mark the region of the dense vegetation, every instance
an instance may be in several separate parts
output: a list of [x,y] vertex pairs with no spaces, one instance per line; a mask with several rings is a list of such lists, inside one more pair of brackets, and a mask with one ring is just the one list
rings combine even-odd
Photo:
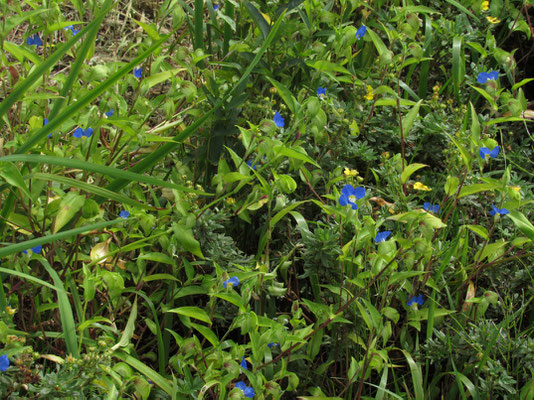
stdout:
[[0,387],[0,398],[275,399],[534,399],[533,216],[534,138],[530,130],[532,87],[532,0],[338,0],[243,1],[235,0],[0,0]]

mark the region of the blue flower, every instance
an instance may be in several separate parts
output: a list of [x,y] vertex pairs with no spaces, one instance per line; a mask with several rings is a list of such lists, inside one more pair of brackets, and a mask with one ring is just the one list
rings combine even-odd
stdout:
[[253,398],[255,394],[255,392],[253,388],[252,387],[248,387],[243,381],[240,381],[234,384],[235,387],[243,391],[245,397],[249,398]]
[[71,30],[71,31],[73,35],[73,36],[77,34],[80,30],[74,29],[73,25],[70,25],[66,27],[65,26],[64,30]]
[[217,4],[213,5],[213,7],[214,11],[218,11],[220,7],[218,4]]
[[111,117],[114,113],[114,111],[115,110],[111,109],[109,111],[104,114],[108,117]]
[[26,43],[28,45],[36,45],[36,47],[38,47],[42,46],[43,43],[38,34],[34,34],[34,35],[27,38]]
[[423,208],[427,211],[433,212],[434,213],[438,213],[440,206],[437,204],[433,205],[429,202],[425,202],[423,205]]
[[268,348],[276,347],[279,347],[280,349],[280,344],[278,343],[271,342],[273,343],[269,343],[268,346],[267,344]]
[[7,356],[8,355],[1,355],[0,358],[0,370],[1,372],[5,372],[8,368],[10,366],[10,362]]
[[339,200],[338,200],[340,205],[343,206],[350,204],[353,210],[359,209],[358,208],[355,202],[365,196],[365,190],[363,187],[359,187],[355,188],[351,185],[348,184],[343,187]]
[[93,129],[91,128],[89,128],[84,131],[82,128],[78,127],[73,133],[73,136],[77,138],[82,138],[84,137],[89,138],[93,133]]
[[[34,254],[37,254],[41,252],[42,250],[42,245],[37,245],[39,246],[32,247],[31,250]],[[21,251],[25,254],[28,254],[28,251],[26,250]]]
[[231,284],[234,288],[238,286],[239,284],[239,280],[236,276],[232,276],[234,277],[231,277],[227,280],[223,282],[223,288],[226,288],[228,284]]
[[485,147],[480,148],[479,153],[480,157],[484,159],[488,156],[492,158],[496,158],[498,155],[500,151],[500,150],[499,146],[495,146],[495,148],[492,148],[494,149],[490,151],[489,148]]
[[120,218],[127,219],[129,216],[129,212],[126,210],[122,210],[121,212],[120,210],[119,216]]
[[365,36],[367,29],[367,27],[363,25],[357,30],[357,31],[355,35],[357,40],[359,40]]
[[326,88],[322,87],[318,87],[317,92],[317,94],[319,98],[323,98],[326,97]]
[[247,163],[248,166],[254,170],[258,167],[256,165],[252,163],[252,160],[248,160]]
[[384,231],[382,232],[378,232],[374,240],[376,244],[377,243],[385,242],[392,232],[390,231]]
[[285,124],[284,122],[284,118],[280,115],[278,111],[276,111],[273,119],[277,127],[282,128],[283,128]]
[[[44,126],[46,126],[49,122],[48,118],[44,118],[43,125]],[[49,138],[52,136],[52,133],[51,133],[46,136]]]
[[253,398],[255,395],[255,390],[251,387],[246,387],[243,391],[246,398]]
[[496,207],[492,203],[492,210],[490,211],[490,215],[494,216],[497,214],[504,215],[509,214],[509,210],[508,210],[505,208],[500,209]]
[[491,71],[487,72],[483,72],[479,73],[477,78],[477,82],[481,84],[485,84],[488,80],[494,80],[498,79],[499,75],[498,71]]
[[248,370],[247,360],[246,362],[245,357],[246,356],[243,356],[240,365],[243,369]]
[[407,304],[408,306],[412,306],[413,304],[417,304],[422,306],[424,302],[422,293],[421,294],[417,296],[413,296],[411,299],[408,295],[407,300]]
[[134,68],[133,73],[135,78],[142,78],[142,73],[143,71],[141,67],[137,68]]

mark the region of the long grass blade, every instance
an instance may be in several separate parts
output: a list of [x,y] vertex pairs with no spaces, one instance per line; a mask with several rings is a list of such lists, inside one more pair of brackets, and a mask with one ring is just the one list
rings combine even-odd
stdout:
[[80,227],[50,235],[33,239],[18,243],[13,244],[0,248],[0,258],[38,246],[57,241],[93,230],[99,230],[118,223],[124,222],[124,219],[119,218],[109,221],[107,221]]
[[76,333],[76,329],[71,305],[62,281],[55,270],[50,265],[44,257],[40,256],[38,258],[49,274],[54,282],[55,288],[58,298],[58,303],[62,328],[66,346],[68,352],[75,357],[79,358],[78,342]]

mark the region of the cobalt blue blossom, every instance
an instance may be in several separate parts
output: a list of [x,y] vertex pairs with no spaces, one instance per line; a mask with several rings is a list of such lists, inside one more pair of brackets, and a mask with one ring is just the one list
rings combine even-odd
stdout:
[[223,282],[223,288],[226,288],[228,284],[231,284],[234,288],[238,286],[239,284],[239,280],[236,276],[232,276],[234,277],[231,277],[227,280]]
[[27,38],[26,43],[28,45],[36,45],[36,47],[39,47],[43,45],[42,41],[38,35],[39,34],[34,34],[34,35]]
[[122,210],[121,212],[120,210],[119,216],[120,218],[127,219],[129,216],[129,212],[126,210]]
[[341,206],[345,206],[350,204],[353,210],[359,209],[357,205],[356,206],[356,201],[364,197],[365,195],[365,190],[363,187],[359,187],[355,188],[351,185],[347,184],[342,189],[340,197],[338,201]]
[[[42,250],[42,245],[37,245],[39,246],[32,247],[31,250],[34,254],[37,254],[41,252]],[[24,255],[25,254],[28,254],[28,252],[27,250],[23,250]]]
[[429,202],[425,202],[423,205],[423,208],[427,211],[431,212],[436,213],[439,211],[440,206],[437,204],[433,205]]
[[[48,118],[44,118],[43,125],[44,126],[46,126],[49,122]],[[51,133],[46,136],[49,138],[52,136],[52,133]]]
[[318,87],[317,92],[317,94],[319,98],[323,98],[326,97],[326,88],[322,87]]
[[71,31],[73,35],[73,36],[77,34],[77,33],[81,31],[79,30],[74,28],[73,25],[70,25],[66,27],[65,26],[64,30],[71,30]]
[[497,80],[499,76],[499,75],[498,71],[491,71],[487,72],[483,72],[479,73],[477,78],[477,82],[481,84],[485,84],[488,80]]
[[271,342],[273,343],[269,343],[268,346],[267,344],[268,348],[276,347],[279,347],[280,349],[280,344],[278,343]]
[[134,68],[133,73],[135,78],[142,78],[142,71],[143,71],[141,67],[137,68]]
[[257,167],[256,165],[252,163],[252,160],[248,160],[247,163],[247,165],[251,168],[255,170]]
[[243,356],[241,361],[240,365],[243,369],[248,370],[248,367],[247,362],[245,358],[245,356]]
[[82,138],[84,137],[89,138],[93,133],[93,129],[91,128],[89,128],[84,131],[82,128],[79,127],[74,131],[73,136],[77,138]]
[[238,381],[234,386],[239,389],[242,390],[246,398],[253,398],[255,394],[255,392],[253,388],[252,387],[248,387],[243,381]]
[[220,7],[218,4],[217,4],[213,5],[213,7],[214,11],[218,11]]
[[359,40],[365,36],[367,29],[368,28],[364,25],[362,25],[357,31],[355,35],[357,40]]
[[500,151],[500,150],[499,146],[494,146],[496,147],[492,149],[494,150],[489,150],[489,148],[485,147],[480,148],[479,153],[480,157],[484,159],[488,156],[492,158],[496,158],[498,155]]
[[8,368],[10,364],[10,362],[7,356],[8,355],[0,355],[0,370],[1,372],[5,372]]
[[109,111],[104,114],[108,117],[111,117],[114,113],[114,111],[115,110],[111,109]]
[[384,231],[382,232],[378,232],[374,240],[376,244],[377,243],[385,242],[392,232],[390,231]]
[[276,111],[273,119],[277,127],[282,128],[285,126],[284,118],[280,115],[278,111]]
[[424,302],[422,293],[421,294],[417,296],[413,296],[411,299],[408,295],[407,300],[407,304],[408,306],[412,306],[413,304],[417,304],[422,306]]
[[509,210],[508,210],[505,208],[500,209],[496,207],[492,203],[492,210],[490,211],[490,215],[494,216],[497,214],[504,215],[509,214]]

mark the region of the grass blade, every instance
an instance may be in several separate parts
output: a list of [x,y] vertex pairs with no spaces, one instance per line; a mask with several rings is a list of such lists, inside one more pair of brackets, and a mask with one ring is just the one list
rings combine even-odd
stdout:
[[74,357],[79,358],[78,342],[76,334],[76,329],[71,305],[68,297],[62,282],[56,271],[51,267],[47,260],[43,257],[39,255],[38,259],[45,268],[53,280],[55,285],[55,289],[58,297],[58,303],[62,328],[67,350]]
[[63,239],[93,230],[99,230],[118,223],[124,222],[124,219],[119,218],[110,221],[106,221],[76,228],[66,231],[33,239],[18,243],[13,244],[0,248],[0,258],[29,249],[36,246],[54,242]]

